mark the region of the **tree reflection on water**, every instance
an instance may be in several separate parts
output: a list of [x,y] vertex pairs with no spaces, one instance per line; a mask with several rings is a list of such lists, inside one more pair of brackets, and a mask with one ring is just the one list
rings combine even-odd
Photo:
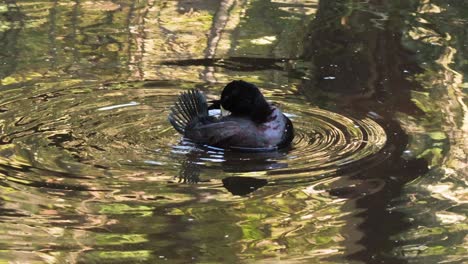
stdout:
[[[386,1],[244,0],[198,1],[20,1],[8,0],[0,4],[0,232],[2,238],[0,260],[9,262],[154,262],[165,260],[175,263],[198,262],[322,262],[407,263],[462,262],[466,254],[466,216],[462,207],[466,202],[466,133],[468,126],[466,99],[466,2],[429,0]],[[217,151],[185,146],[166,120],[168,110],[178,94],[185,89],[197,87],[211,99],[217,97],[224,83],[234,79],[242,79],[258,84],[268,99],[280,104],[291,115],[297,129],[295,143],[290,149],[269,153],[242,153]]]

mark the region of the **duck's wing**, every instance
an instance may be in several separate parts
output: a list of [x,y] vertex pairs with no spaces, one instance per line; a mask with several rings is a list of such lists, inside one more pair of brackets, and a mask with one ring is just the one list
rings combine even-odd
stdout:
[[190,129],[185,131],[185,137],[196,141],[199,143],[222,147],[226,145],[229,140],[236,136],[240,134],[242,130],[238,123],[233,121],[222,121],[208,124],[198,125]]

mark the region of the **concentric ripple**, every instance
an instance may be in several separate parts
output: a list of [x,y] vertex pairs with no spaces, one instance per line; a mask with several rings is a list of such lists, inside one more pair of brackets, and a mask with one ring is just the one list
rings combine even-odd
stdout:
[[385,145],[386,137],[385,131],[376,122],[369,118],[365,118],[360,120],[317,108],[312,108],[305,111],[299,112],[293,120],[296,126],[296,136],[294,142],[294,149],[290,154],[295,165],[290,171],[298,172],[304,169],[311,171],[329,172],[360,161],[371,155],[375,154]]
[[[11,89],[3,92],[9,100],[1,102],[3,120],[1,141],[3,142],[2,157],[2,164],[8,168],[44,172],[48,175],[68,176],[65,185],[71,188],[93,185],[92,179],[99,176],[110,178],[114,175],[129,175],[137,173],[152,175],[156,171],[166,180],[176,177],[195,182],[199,181],[200,173],[211,179],[221,179],[227,176],[268,176],[278,178],[295,178],[333,173],[348,166],[359,164],[379,151],[386,144],[385,130],[370,118],[356,119],[311,106],[305,100],[282,101],[282,96],[266,96],[279,104],[292,120],[295,128],[295,138],[290,149],[261,153],[244,153],[197,146],[183,140],[166,120],[169,109],[181,91],[181,85],[191,89],[194,84],[180,84],[164,82],[147,82],[100,85],[73,84],[66,88],[55,88],[53,84],[39,84],[29,89]],[[201,87],[211,99],[217,96],[219,88]],[[15,181],[32,181],[26,174],[19,173]],[[128,184],[122,176],[114,178],[111,184]],[[40,176],[33,181],[42,181]],[[222,170],[221,174],[212,170]]]

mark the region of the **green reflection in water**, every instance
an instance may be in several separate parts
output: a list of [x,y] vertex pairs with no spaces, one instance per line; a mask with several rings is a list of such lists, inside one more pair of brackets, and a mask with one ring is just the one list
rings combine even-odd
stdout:
[[[466,254],[466,161],[467,108],[466,103],[466,3],[462,1],[411,1],[390,3],[342,1],[227,1],[101,1],[97,2],[31,1],[8,1],[0,4],[0,226],[0,260],[32,263],[95,262],[224,262],[231,263],[260,261],[325,262],[461,262]],[[196,87],[215,99],[225,82],[241,78],[258,84],[268,98],[281,104],[292,117],[298,132],[293,150],[263,156],[213,152],[179,143],[179,137],[166,122],[167,111],[180,90]],[[231,177],[236,187],[244,187],[245,196],[235,196],[224,180]],[[267,184],[255,190],[252,178]],[[236,176],[250,177],[243,184]]]

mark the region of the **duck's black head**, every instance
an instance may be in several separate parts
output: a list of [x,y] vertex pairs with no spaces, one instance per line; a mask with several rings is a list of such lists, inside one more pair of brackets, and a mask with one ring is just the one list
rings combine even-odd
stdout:
[[223,108],[231,112],[232,115],[241,116],[248,116],[254,121],[260,123],[266,122],[268,117],[273,111],[258,88],[253,84],[240,80],[236,81],[233,81],[226,85],[221,96],[221,104]]

